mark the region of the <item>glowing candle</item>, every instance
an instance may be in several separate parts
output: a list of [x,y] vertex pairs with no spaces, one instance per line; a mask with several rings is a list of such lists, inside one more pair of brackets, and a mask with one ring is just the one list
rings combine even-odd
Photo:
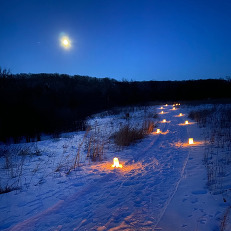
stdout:
[[188,143],[190,144],[194,144],[193,138],[189,138]]
[[185,124],[189,124],[189,123],[186,119]]
[[179,116],[182,116],[182,113],[180,113]]
[[163,109],[163,107],[159,108],[162,109]]
[[176,104],[173,104],[173,108],[175,105]]
[[168,106],[168,104],[164,105],[167,106]]
[[157,129],[156,133],[160,133],[160,129]]
[[161,111],[161,115],[162,114],[165,112]]
[[173,107],[173,110],[175,110],[175,107]]
[[119,164],[119,162],[118,158],[115,157],[113,160],[114,164],[111,166],[114,167],[119,168],[117,167],[122,168],[122,166],[123,165]]
[[163,119],[163,123],[167,122],[166,121],[166,119]]

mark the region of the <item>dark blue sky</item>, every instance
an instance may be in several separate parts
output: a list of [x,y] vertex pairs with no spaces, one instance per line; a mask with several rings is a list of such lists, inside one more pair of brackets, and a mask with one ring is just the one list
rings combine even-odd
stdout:
[[[0,67],[5,68],[10,68],[13,73],[61,73],[87,75],[97,77],[108,77],[120,80],[124,78],[130,80],[175,80],[224,77],[231,76],[231,0],[208,1],[198,0],[61,0],[0,0]],[[61,48],[59,38],[61,33],[68,35],[72,42],[72,47],[68,50]]]

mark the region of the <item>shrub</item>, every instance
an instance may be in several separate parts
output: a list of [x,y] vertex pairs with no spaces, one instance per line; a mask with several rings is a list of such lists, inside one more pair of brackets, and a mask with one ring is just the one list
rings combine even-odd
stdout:
[[145,134],[149,134],[152,133],[155,126],[154,122],[151,120],[145,120],[143,123],[143,131]]
[[104,152],[104,146],[105,144],[103,139],[99,139],[95,134],[91,134],[88,138],[87,143],[86,141],[87,151],[87,158],[89,158],[93,161],[95,161],[99,160],[99,161],[103,160]]
[[136,142],[136,141],[141,139],[145,136],[143,128],[138,129],[134,128],[132,128],[128,125],[126,125],[119,130],[119,131],[114,133],[113,136],[115,144],[119,146],[128,146],[132,143]]
[[188,116],[189,118],[194,120],[199,123],[203,125],[205,125],[209,116],[210,118],[216,110],[215,108],[210,108],[212,109],[206,109],[194,111],[191,111]]

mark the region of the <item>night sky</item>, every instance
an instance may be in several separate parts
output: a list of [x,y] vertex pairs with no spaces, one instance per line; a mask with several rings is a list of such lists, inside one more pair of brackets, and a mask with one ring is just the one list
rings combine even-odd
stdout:
[[[71,0],[0,0],[0,67],[10,69],[12,73],[60,73],[86,75],[94,77],[108,77],[120,80],[124,79],[131,80],[184,80],[189,79],[224,78],[231,75],[231,0],[208,1],[196,0]],[[66,48],[60,45],[62,36],[67,36],[70,47]]]

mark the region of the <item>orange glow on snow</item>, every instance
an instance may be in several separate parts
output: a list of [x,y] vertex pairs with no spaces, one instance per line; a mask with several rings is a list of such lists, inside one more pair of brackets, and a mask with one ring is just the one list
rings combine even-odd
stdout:
[[165,135],[169,133],[169,130],[165,131],[167,132],[161,132],[162,135]]
[[179,115],[173,116],[176,117],[181,117],[185,115],[181,113]]
[[197,122],[191,122],[187,121],[186,123],[186,121],[183,123],[178,124],[178,125],[183,126],[195,124]]
[[161,115],[169,113],[170,112],[166,112],[162,111],[158,114],[162,114]]
[[162,134],[160,135],[165,135],[169,133],[169,130],[168,130],[164,132],[163,132],[159,129],[157,129],[156,132],[151,133],[154,135],[157,135]]
[[204,142],[200,141],[195,142],[194,140],[193,143],[190,144],[189,141],[184,143],[180,142],[177,142],[173,144],[171,144],[178,148],[182,147],[183,148],[189,147],[192,146],[199,146],[204,144]]
[[[145,166],[149,165],[149,163],[145,164],[142,162],[132,162],[131,164],[121,161],[121,163],[123,167],[121,168],[119,168],[119,171],[116,172],[119,174],[123,174],[132,173],[130,174],[135,175],[137,174],[145,171]],[[90,168],[94,174],[100,172],[110,173],[111,172],[118,169],[118,168],[112,168],[112,167],[111,163],[107,162],[102,163],[102,162],[100,163],[91,165]],[[158,161],[154,158],[153,160],[153,164],[154,166],[159,165]]]
[[162,119],[164,120],[160,121],[160,123],[170,123],[172,121],[167,121],[166,119]]
[[122,166],[123,165],[119,164],[119,162],[118,158],[115,157],[113,160],[114,165],[113,163],[112,167],[116,168],[114,167],[119,168],[117,167],[122,168]]

